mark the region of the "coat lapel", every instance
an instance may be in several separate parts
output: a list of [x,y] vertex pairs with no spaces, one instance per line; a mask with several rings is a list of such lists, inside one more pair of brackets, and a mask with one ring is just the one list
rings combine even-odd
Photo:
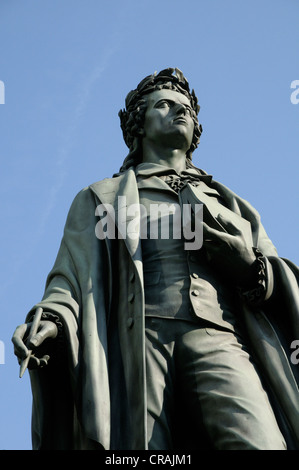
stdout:
[[140,233],[140,211],[138,190],[135,173],[132,168],[127,171],[114,178],[107,178],[101,181],[95,183],[90,186],[91,189],[99,199],[99,203],[105,206],[112,206],[115,217],[115,225],[118,231],[120,238],[123,238],[129,252],[134,261],[141,260]]

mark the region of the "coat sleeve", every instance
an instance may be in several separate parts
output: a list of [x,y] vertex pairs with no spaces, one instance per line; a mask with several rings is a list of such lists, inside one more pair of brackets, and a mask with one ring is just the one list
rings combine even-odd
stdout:
[[[91,436],[97,442],[104,441],[103,435],[107,436],[107,430],[97,422],[109,423],[109,414],[106,355],[106,330],[105,265],[105,258],[102,244],[95,235],[96,218],[95,214],[96,204],[95,197],[90,189],[86,188],[79,193],[74,200],[68,214],[60,247],[53,267],[47,278],[44,295],[41,301],[33,307],[41,306],[46,313],[57,316],[63,325],[63,343],[65,347],[61,349],[61,355],[46,367],[40,370],[30,372],[30,376],[33,396],[32,433],[33,447],[40,449],[79,449],[85,438],[84,448],[88,448],[85,437]],[[95,411],[100,408],[106,416],[101,416]],[[28,318],[32,315],[33,308],[26,317]],[[96,396],[89,396],[94,392]]]
[[255,357],[262,372],[264,381],[270,394],[277,418],[281,426],[289,448],[294,449],[299,449],[299,424],[298,420],[299,406],[299,395],[298,391],[299,377],[298,365],[292,362],[292,351],[290,347],[293,341],[299,339],[299,306],[298,267],[288,260],[281,258],[262,225],[260,216],[257,210],[249,203],[218,182],[213,182],[216,188],[224,198],[228,207],[249,221],[251,225],[254,247],[259,249],[264,256],[266,261],[268,278],[267,287],[267,300],[260,305],[256,306],[243,302],[242,306],[243,318]]
[[[92,228],[88,225],[91,214],[88,214],[95,205],[93,203],[89,209],[88,199],[90,195],[86,190],[82,190],[76,197],[73,202],[69,211],[64,229],[64,233],[56,259],[52,269],[47,277],[44,294],[42,300],[31,309],[27,316],[26,321],[30,318],[37,307],[42,307],[44,312],[52,314],[59,317],[63,324],[64,330],[74,343],[73,348],[75,352],[78,348],[78,342],[76,345],[76,339],[78,327],[80,320],[80,313],[82,302],[82,289],[80,285],[80,278],[79,271],[81,266],[86,270],[83,264],[83,255],[86,250],[86,233],[84,237],[84,232],[89,232]],[[74,363],[75,365],[76,360],[74,355]]]
[[263,372],[265,382],[269,390],[276,415],[290,449],[299,449],[299,428],[298,424],[299,402],[299,374],[298,365],[292,361],[292,343],[299,338],[299,292],[298,285],[299,273],[298,268],[294,263],[279,256],[261,223],[259,222],[257,246],[265,257],[267,277],[267,286],[266,301],[258,307],[254,307],[244,304],[243,309],[245,322],[255,355]]

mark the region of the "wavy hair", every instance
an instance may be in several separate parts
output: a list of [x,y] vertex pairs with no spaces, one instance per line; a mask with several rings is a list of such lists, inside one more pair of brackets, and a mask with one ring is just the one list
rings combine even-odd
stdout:
[[203,126],[199,125],[197,116],[200,109],[194,90],[190,91],[189,85],[187,80],[179,69],[175,68],[167,68],[158,73],[155,73],[144,78],[138,85],[136,89],[129,92],[125,101],[125,108],[119,111],[120,124],[123,134],[124,140],[129,149],[129,153],[125,159],[119,172],[123,172],[131,166],[135,166],[142,161],[142,146],[143,128],[147,104],[147,95],[157,90],[168,89],[176,91],[183,94],[189,99],[193,111],[192,116],[194,123],[193,139],[190,148],[186,154],[186,164],[187,168],[195,168],[191,161],[192,159],[192,154],[199,144]]

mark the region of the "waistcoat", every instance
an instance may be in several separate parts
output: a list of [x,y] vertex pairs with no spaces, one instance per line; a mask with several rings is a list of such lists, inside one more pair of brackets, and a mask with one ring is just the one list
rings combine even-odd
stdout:
[[[166,183],[155,185],[156,179],[150,177],[144,185],[144,180],[137,178],[139,190],[140,203],[145,210],[142,221],[143,231],[143,237],[141,241],[144,276],[145,300],[145,315],[150,316],[191,321],[195,322],[200,319],[221,327],[234,330],[237,318],[233,292],[223,282],[211,268],[207,260],[203,249],[189,251],[185,249],[185,242],[182,229],[178,230],[177,224],[180,219],[176,215],[179,205],[178,195],[168,187]],[[157,211],[157,207],[163,208],[162,204],[174,210]]]

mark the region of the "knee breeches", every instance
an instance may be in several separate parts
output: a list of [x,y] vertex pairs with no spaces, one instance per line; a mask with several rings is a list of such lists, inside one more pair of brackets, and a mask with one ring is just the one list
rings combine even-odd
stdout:
[[192,442],[197,442],[196,448],[201,449],[201,434],[203,430],[210,447],[216,450],[233,450],[244,449],[277,450],[286,448],[284,439],[280,431],[267,395],[263,387],[258,373],[242,337],[233,332],[212,328],[177,320],[146,318],[146,359],[147,381],[147,425],[149,449],[173,449],[177,412],[183,410],[184,418],[180,423],[182,434],[192,433]]

